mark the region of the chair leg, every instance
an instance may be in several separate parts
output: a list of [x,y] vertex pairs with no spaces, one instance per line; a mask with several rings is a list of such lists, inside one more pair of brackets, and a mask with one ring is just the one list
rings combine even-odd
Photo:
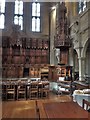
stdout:
[[17,101],[18,99],[18,98],[19,94],[18,96],[19,93],[17,91]]

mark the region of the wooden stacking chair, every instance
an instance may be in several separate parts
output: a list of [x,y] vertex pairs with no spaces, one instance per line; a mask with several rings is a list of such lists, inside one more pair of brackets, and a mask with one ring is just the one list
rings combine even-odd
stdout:
[[40,93],[42,98],[45,97],[49,97],[49,91],[50,93],[49,86],[49,82],[47,81],[48,82],[44,81],[43,81],[41,85],[43,87],[39,88],[39,93]]
[[7,82],[6,85],[6,100],[15,100],[15,84],[11,82]]
[[45,97],[49,97],[50,87],[49,81],[48,83],[47,81],[44,85],[43,90],[44,95],[45,93]]
[[82,101],[82,107],[86,110],[90,112],[90,102],[84,99]]
[[0,92],[1,98],[2,100],[6,100],[6,82],[7,84],[6,80],[2,80],[0,84]]
[[3,88],[4,88],[2,84],[2,81],[0,79],[0,100],[3,100],[4,95],[3,97],[3,91],[4,93]]
[[26,83],[21,81],[19,81],[17,87],[17,100],[24,99],[26,99]]
[[33,81],[30,83],[29,94],[29,98],[32,99],[37,99],[38,97],[38,81]]

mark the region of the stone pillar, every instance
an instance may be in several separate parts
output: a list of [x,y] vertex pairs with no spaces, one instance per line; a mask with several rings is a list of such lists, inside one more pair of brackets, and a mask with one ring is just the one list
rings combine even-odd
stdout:
[[54,41],[55,37],[54,39],[55,35],[56,29],[56,8],[54,9],[52,9],[50,13],[50,64],[56,64],[55,53]]
[[81,57],[77,58],[79,59],[79,79],[80,81],[84,79],[83,78],[85,74],[85,58]]

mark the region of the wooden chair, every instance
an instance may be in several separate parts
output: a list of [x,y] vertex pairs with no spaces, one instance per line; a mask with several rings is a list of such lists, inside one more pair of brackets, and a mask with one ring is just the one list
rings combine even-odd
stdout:
[[10,82],[7,82],[6,87],[6,100],[15,100],[15,84]]
[[90,112],[90,102],[84,99],[83,99],[82,103],[82,107],[86,110]]
[[39,87],[39,91],[41,94],[42,99],[44,97],[49,97],[49,91],[50,93],[49,86],[49,82],[42,81],[44,82],[42,82],[42,87],[40,89]]
[[38,98],[38,81],[33,81],[30,83],[29,94],[29,98],[32,99]]
[[43,93],[45,93],[45,97],[49,97],[50,87],[50,86],[49,82],[48,82],[44,84]]
[[20,81],[18,82],[17,91],[17,100],[22,99],[26,99],[26,86],[25,82]]
[[3,86],[1,79],[0,82],[0,100],[4,100],[3,99],[5,95],[4,94],[4,84]]
[[1,98],[2,100],[6,100],[6,82],[7,84],[6,80],[2,80],[2,82],[0,84],[0,92]]

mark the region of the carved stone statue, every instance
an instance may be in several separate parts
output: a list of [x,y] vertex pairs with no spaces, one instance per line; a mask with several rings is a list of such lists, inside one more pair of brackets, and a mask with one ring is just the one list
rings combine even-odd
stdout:
[[55,50],[55,55],[58,63],[60,63],[60,50],[61,49],[57,48]]

